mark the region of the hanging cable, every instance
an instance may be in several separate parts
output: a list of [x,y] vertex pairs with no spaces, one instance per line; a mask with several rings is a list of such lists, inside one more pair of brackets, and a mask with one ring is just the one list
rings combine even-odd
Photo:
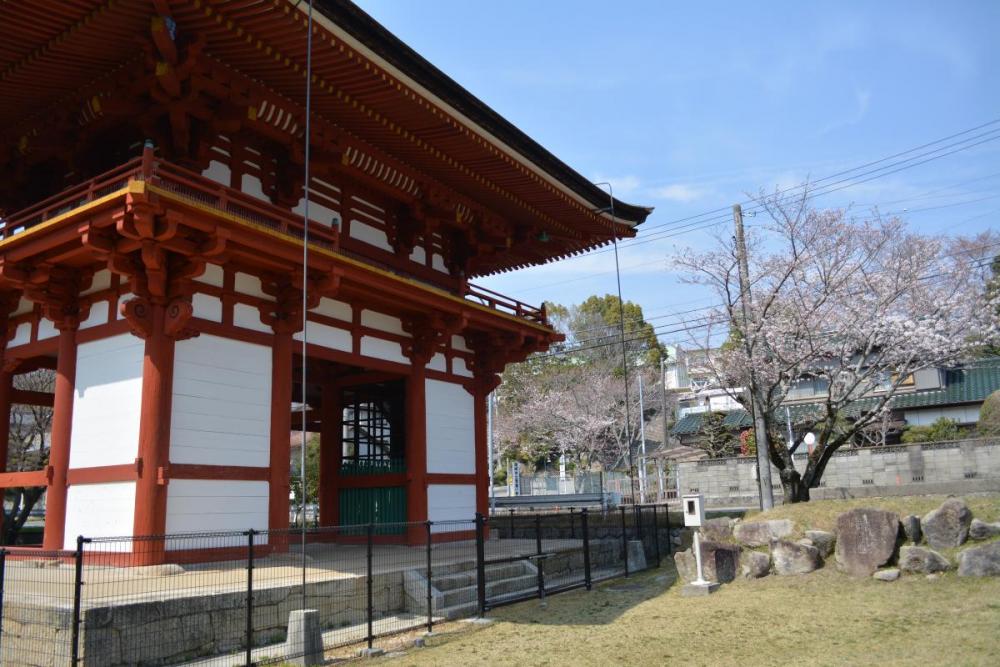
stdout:
[[301,435],[299,465],[300,481],[300,507],[301,535],[302,609],[306,609],[306,507],[307,485],[306,463],[308,403],[307,398],[308,282],[309,211],[310,201],[310,178],[312,59],[313,0],[308,2],[305,80],[304,161],[304,184],[302,266],[302,301],[301,305],[302,325],[301,366]]

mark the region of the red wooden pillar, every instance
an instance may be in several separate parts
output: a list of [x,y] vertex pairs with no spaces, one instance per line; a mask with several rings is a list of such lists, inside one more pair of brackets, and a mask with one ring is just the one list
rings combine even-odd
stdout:
[[476,494],[476,512],[485,516],[489,516],[489,491],[490,477],[488,447],[488,421],[486,412],[488,391],[481,382],[477,382],[473,393],[474,405],[475,466]]
[[328,382],[323,385],[321,403],[321,420],[319,504],[320,526],[334,526],[340,524],[339,509],[339,476],[342,457],[342,422],[341,387],[334,383]]
[[[291,330],[284,326],[276,326],[272,349],[272,401],[271,405],[269,498],[268,525],[271,530],[287,530],[289,526],[290,455],[292,384],[292,357],[293,339]],[[282,544],[287,544],[287,539],[281,541],[280,536],[271,536],[271,544],[276,547]]]
[[[406,383],[406,450],[405,455],[407,474],[407,522],[422,522],[428,519],[426,398],[426,374],[425,361],[415,354],[412,358],[411,372]],[[407,539],[410,544],[420,544],[424,542],[426,533],[422,527],[410,527]]]
[[[0,365],[0,473],[7,471],[10,423],[11,401],[11,394],[13,373]],[[2,503],[5,496],[5,488],[0,485],[0,503]]]
[[[166,533],[167,498],[172,392],[175,340],[165,333],[166,307],[161,303],[149,304],[151,325],[145,338],[139,432],[138,455],[140,463],[140,475],[136,483],[136,502],[133,534],[139,536],[159,536]],[[134,548],[136,564],[144,565],[162,562],[164,554],[162,539],[135,543]]]
[[46,494],[46,513],[43,540],[43,550],[63,550],[67,502],[67,478],[69,465],[77,354],[76,332],[79,322],[73,318],[55,324],[59,327],[58,350],[50,440],[50,472]]

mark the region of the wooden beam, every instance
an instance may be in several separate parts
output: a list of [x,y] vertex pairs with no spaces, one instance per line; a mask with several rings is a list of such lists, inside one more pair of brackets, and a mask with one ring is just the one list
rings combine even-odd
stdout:
[[17,404],[48,407],[54,407],[54,394],[52,393],[28,390],[15,389],[11,390],[10,402]]

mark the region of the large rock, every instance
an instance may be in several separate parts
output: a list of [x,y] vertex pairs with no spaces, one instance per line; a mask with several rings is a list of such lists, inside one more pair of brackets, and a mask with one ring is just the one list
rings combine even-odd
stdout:
[[959,563],[958,576],[1000,576],[1000,542],[993,542],[982,546],[968,548],[959,553],[958,558]]
[[901,522],[907,540],[915,545],[920,543],[922,538],[922,533],[920,525],[920,518],[916,515],[908,515],[901,520]]
[[808,546],[785,540],[776,540],[771,543],[771,556],[775,573],[779,575],[792,575],[805,574],[815,570],[822,564],[818,549],[813,546]]
[[760,578],[768,575],[770,571],[771,561],[770,556],[764,553],[746,550],[741,555],[742,571],[744,578]]
[[[734,580],[739,569],[740,549],[736,545],[723,544],[700,539],[703,573],[706,580],[722,583],[727,583]],[[679,576],[683,581],[688,582],[696,580],[697,576],[696,564],[693,548],[688,550],[677,552],[674,557]]]
[[705,520],[701,528],[702,537],[708,541],[722,543],[729,543],[733,542],[733,527],[734,521],[730,518],[724,517]]
[[930,546],[936,549],[955,547],[962,545],[967,539],[973,515],[962,498],[948,498],[939,508],[928,513],[921,521],[921,528],[924,538]]
[[745,546],[757,547],[769,545],[772,541],[781,539],[790,535],[794,529],[791,520],[784,520],[773,520],[750,522],[741,522],[736,524],[733,530],[733,535],[737,542]]
[[988,523],[974,518],[971,522],[969,530],[969,538],[978,540],[987,539],[994,536],[1000,535],[1000,522]]
[[821,557],[826,558],[833,553],[836,540],[836,536],[831,532],[816,530],[807,530],[805,533],[806,537],[810,539],[815,547],[819,550]]
[[914,546],[905,546],[900,548],[899,565],[900,569],[905,572],[927,574],[946,571],[951,569],[952,565],[944,556],[933,550],[926,548]]
[[838,517],[835,553],[838,568],[852,576],[869,577],[880,567],[890,561],[895,553],[899,527],[899,519],[897,514],[876,509],[858,508],[842,514]]

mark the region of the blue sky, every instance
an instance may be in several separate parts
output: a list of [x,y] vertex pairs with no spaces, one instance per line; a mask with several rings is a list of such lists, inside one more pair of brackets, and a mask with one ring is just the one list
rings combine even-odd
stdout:
[[[657,208],[642,230],[730,205],[763,188],[788,187],[878,159],[1000,118],[999,47],[1000,2],[612,2],[573,0],[475,2],[452,0],[361,0],[361,7],[429,60],[585,176],[595,181],[611,181],[620,199]],[[916,229],[930,233],[970,232],[995,227],[1000,211],[1000,144],[999,140],[816,199],[817,206],[844,206],[898,212]],[[623,292],[668,331],[671,314],[710,304],[707,293],[679,283],[669,268],[669,258],[684,247],[711,244],[713,231],[730,234],[728,225],[622,247]],[[604,252],[478,282],[525,301],[578,302],[590,294],[615,292],[613,254]],[[666,333],[664,340],[685,340],[685,335]]]

